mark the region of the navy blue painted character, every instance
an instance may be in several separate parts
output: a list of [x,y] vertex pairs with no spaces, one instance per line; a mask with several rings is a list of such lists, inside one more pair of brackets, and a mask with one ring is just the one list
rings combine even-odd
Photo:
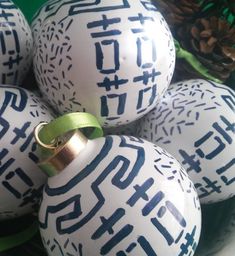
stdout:
[[[196,152],[200,158],[204,158],[210,160],[214,158],[218,155],[225,149],[227,143],[228,144],[232,144],[233,140],[233,137],[235,133],[235,122],[231,123],[226,117],[222,116],[220,116],[220,123],[216,122],[212,124],[213,131],[208,132],[198,140],[194,143],[195,149],[196,147]],[[206,148],[206,143],[208,143],[211,145],[216,144],[215,148],[210,152],[206,153],[205,153],[201,147],[202,147],[204,144]],[[213,139],[216,143],[211,142]]]
[[[3,66],[7,67],[8,71],[7,72],[2,74],[2,78],[1,78],[3,83],[6,83],[7,79],[7,77],[14,77],[14,81],[16,82],[18,77],[18,71],[14,71],[14,66],[19,66],[23,58],[20,51],[21,51],[20,46],[19,39],[17,31],[12,28],[8,30],[0,31],[0,43],[1,55],[5,55],[9,57],[3,62]],[[5,21],[4,25],[2,22],[2,25],[7,26],[9,26],[9,21]],[[12,44],[8,44],[9,40],[13,43]],[[12,45],[11,49],[8,45]]]
[[[195,149],[195,153],[191,155],[184,150],[180,148],[179,153],[182,158],[182,163],[185,168],[187,172],[194,171],[198,173],[202,171],[200,159],[212,160],[216,157],[222,152],[223,152],[227,145],[231,145],[233,143],[233,139],[235,132],[235,122],[231,122],[225,117],[221,115],[220,118],[220,122],[214,122],[212,125],[212,130],[209,131],[195,142],[194,145]],[[206,152],[207,148],[211,148],[211,145],[214,145],[214,148],[208,152]]]
[[8,149],[4,148],[2,150],[1,148],[0,155],[0,176],[4,174],[3,173],[15,162],[15,159],[11,157],[8,157],[9,152]]
[[[117,245],[127,237],[129,236],[134,229],[133,225],[128,224],[124,225],[119,231],[114,232],[114,227],[120,219],[121,220],[125,215],[126,210],[122,208],[118,208],[110,217],[106,218],[103,216],[100,217],[101,223],[101,225],[96,229],[91,238],[94,240],[96,240],[103,236],[106,232],[107,233],[111,236],[112,236],[101,248],[100,253],[101,255],[105,255],[115,248],[116,244]],[[145,237],[141,235],[141,236],[138,237],[137,241],[131,242],[129,246],[124,250],[126,251],[121,251],[117,252],[116,256],[128,255],[125,253],[130,253],[134,251],[137,247],[138,243],[147,256],[153,256],[157,255],[152,247]]]
[[[154,22],[154,17],[150,16],[143,15],[141,12],[134,16],[131,16],[127,19],[135,26],[131,30],[133,34],[137,36],[136,40],[137,52],[136,62],[137,66],[143,70],[141,74],[138,75],[133,78],[133,83],[147,86],[139,91],[137,106],[136,104],[137,115],[147,110],[148,107],[152,105],[157,95],[157,89],[156,78],[162,73],[153,68],[157,60],[157,56],[156,45],[153,39],[148,37],[145,30],[145,25],[148,23]],[[147,101],[148,105],[145,105]]]
[[[118,17],[114,18],[109,18],[107,15],[103,14],[99,20],[94,21],[87,23],[87,28],[91,30],[91,37],[99,39],[101,40],[95,43],[96,57],[96,65],[98,70],[103,74],[114,74],[120,68],[119,57],[119,43],[117,38],[122,32],[114,27],[121,22],[121,18]],[[113,58],[113,63],[109,62],[111,57]],[[109,53],[113,52],[113,54]],[[105,60],[108,59],[108,61]]]
[[216,170],[216,173],[219,175],[221,175],[221,179],[224,183],[225,185],[229,185],[233,183],[234,182],[235,182],[234,168],[235,162],[235,158],[232,158],[229,162],[225,164],[221,167]]
[[179,256],[190,255],[194,255],[195,252],[197,247],[197,242],[195,240],[195,236],[197,227],[195,226],[194,226],[192,231],[191,233],[187,233],[185,236],[186,243],[182,243],[180,247],[181,250],[179,254],[177,255]]
[[[126,104],[127,93],[122,93],[124,94],[109,94],[106,96],[101,96],[101,116],[105,117],[110,116],[106,119],[109,120],[115,120],[120,118],[120,115],[124,113]],[[113,113],[111,113],[111,110],[113,110]]]
[[[29,147],[33,139],[33,132],[30,132],[29,136],[27,133],[28,130],[33,131],[33,128],[31,126],[31,122],[25,122],[21,128],[14,127],[13,131],[15,135],[12,139],[10,143],[12,145],[16,145],[19,147],[20,152],[22,152],[26,151]],[[20,143],[20,141],[23,141],[22,145],[20,146],[17,145]]]
[[[23,201],[20,206],[20,207],[30,203],[30,204],[34,204],[31,206],[34,207],[38,201],[40,197],[42,191],[42,187],[39,189],[32,189],[34,185],[32,179],[28,176],[24,170],[20,168],[17,168],[13,171],[9,172],[3,177],[2,186],[11,194],[18,199],[22,199]],[[20,192],[15,186],[16,182],[17,183],[22,185],[19,186],[21,190]]]
[[188,173],[190,171],[195,171],[197,173],[201,172],[201,163],[198,157],[196,154],[190,155],[189,153],[182,149],[180,149],[179,152],[182,158],[182,164]]
[[234,113],[235,109],[235,95],[233,91],[230,91],[230,95],[222,95],[221,97],[228,106]]
[[221,192],[221,186],[217,180],[212,181],[212,180],[207,177],[202,177],[202,179],[204,183],[196,183],[194,184],[196,189],[197,189],[198,195],[200,199],[204,198],[214,193],[220,194]]
[[[147,108],[152,105],[157,95],[157,85],[155,84],[151,87],[149,87],[139,90],[138,99],[136,109],[137,109],[137,113],[139,114],[145,111],[146,111]],[[146,107],[145,102],[148,102],[148,104]]]
[[[152,198],[149,198],[147,191],[151,188],[155,181],[151,178],[147,179],[142,185],[138,185],[138,184],[134,186],[135,191],[133,195],[128,199],[127,204],[132,207],[141,199],[147,202],[145,206],[142,209],[142,215],[145,217],[149,215],[152,211],[159,207],[157,211],[156,217],[151,218],[151,222],[165,239],[169,246],[174,243],[178,243],[184,233],[184,229],[187,225],[186,221],[183,216],[171,201],[167,200],[164,200],[165,194],[161,191],[157,192]],[[179,230],[178,235],[174,239],[174,235],[170,233],[166,227],[162,225],[159,219],[163,218],[167,214],[171,214],[174,219],[175,219],[179,226]],[[162,204],[162,206],[159,205]],[[164,221],[161,222],[164,223]]]

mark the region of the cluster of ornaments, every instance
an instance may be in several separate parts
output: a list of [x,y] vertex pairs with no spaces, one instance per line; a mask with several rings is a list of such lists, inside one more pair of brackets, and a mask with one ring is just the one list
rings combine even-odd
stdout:
[[[235,113],[235,92],[223,85],[204,80],[190,80],[170,85],[175,63],[175,53],[173,37],[163,17],[150,0],[83,1],[51,0],[41,7],[35,16],[31,26],[34,43],[33,53],[31,31],[22,14],[11,1],[0,0],[0,21],[7,25],[0,27],[1,36],[0,44],[3,56],[1,60],[0,111],[0,190],[0,220],[16,217],[35,211],[44,190],[39,213],[40,230],[43,242],[49,256],[68,255],[156,255],[160,256],[173,255],[193,255],[198,245],[201,229],[201,212],[200,203],[212,203],[227,199],[235,195],[234,155]],[[107,136],[92,140],[88,140],[86,146],[72,162],[60,173],[48,179],[36,164],[40,158],[33,136],[34,127],[42,121],[49,121],[55,118],[54,110],[58,115],[78,111],[91,113],[98,119]],[[31,59],[41,96],[21,88],[21,82],[31,63]]]

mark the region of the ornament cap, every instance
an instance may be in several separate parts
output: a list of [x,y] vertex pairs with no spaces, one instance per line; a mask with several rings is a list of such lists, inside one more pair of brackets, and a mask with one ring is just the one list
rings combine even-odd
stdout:
[[70,132],[65,136],[66,140],[65,143],[60,144],[59,146],[55,148],[53,155],[42,161],[38,164],[40,168],[41,169],[49,176],[54,176],[58,174],[64,170],[79,154],[85,147],[88,141],[88,140],[79,130],[75,130],[75,131]]

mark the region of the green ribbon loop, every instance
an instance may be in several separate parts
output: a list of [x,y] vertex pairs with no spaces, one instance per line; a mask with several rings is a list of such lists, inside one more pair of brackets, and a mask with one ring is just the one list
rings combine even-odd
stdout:
[[38,225],[37,221],[36,221],[27,228],[20,232],[13,235],[6,236],[4,237],[0,237],[0,252],[2,252],[11,249],[24,243],[28,241],[34,237],[38,231]]
[[41,141],[46,144],[49,144],[59,137],[62,136],[68,132],[76,129],[89,128],[93,128],[93,130],[89,137],[91,139],[97,138],[103,136],[103,131],[97,119],[92,115],[88,113],[79,112],[75,112],[73,113],[69,113],[55,119],[46,125],[40,130],[38,135]]
[[218,83],[222,83],[222,81],[216,78],[211,75],[206,67],[201,64],[194,55],[187,51],[182,48],[181,47],[179,43],[175,38],[174,40],[176,52],[176,55],[178,58],[182,58],[187,62],[199,73],[204,77],[208,79]]

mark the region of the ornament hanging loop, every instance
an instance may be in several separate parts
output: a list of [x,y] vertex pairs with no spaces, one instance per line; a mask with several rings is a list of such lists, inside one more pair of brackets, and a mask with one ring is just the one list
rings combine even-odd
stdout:
[[56,141],[52,141],[54,142],[50,144],[43,143],[39,137],[40,130],[46,125],[49,123],[46,122],[42,122],[40,123],[35,127],[34,132],[34,136],[37,143],[43,148],[49,150],[55,150],[57,147],[57,143]]

